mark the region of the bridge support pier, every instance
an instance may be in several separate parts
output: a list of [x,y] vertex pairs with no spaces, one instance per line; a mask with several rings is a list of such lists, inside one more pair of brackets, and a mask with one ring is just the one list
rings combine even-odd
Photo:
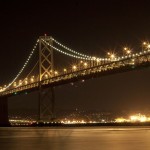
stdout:
[[55,117],[54,114],[55,98],[54,88],[52,87],[50,88],[44,89],[40,88],[39,91],[39,120],[38,118],[39,122],[43,122],[45,121],[49,122],[54,120]]
[[10,126],[9,120],[8,117],[8,98],[6,97],[0,97],[0,126]]

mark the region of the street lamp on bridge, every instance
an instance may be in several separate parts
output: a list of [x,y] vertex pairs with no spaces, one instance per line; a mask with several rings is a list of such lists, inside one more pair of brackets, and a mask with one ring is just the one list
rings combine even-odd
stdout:
[[133,52],[132,51],[130,48],[126,47],[123,47],[125,48],[123,49],[125,53],[125,55],[129,55]]
[[[149,50],[150,48],[150,43],[148,42],[143,42],[142,46],[142,50],[148,49],[146,50]],[[143,49],[143,48],[144,48],[144,49]]]
[[110,60],[115,60],[116,58],[116,54],[114,53],[108,52],[107,55],[109,56]]
[[77,70],[77,66],[75,65],[72,66],[73,71],[76,71]]

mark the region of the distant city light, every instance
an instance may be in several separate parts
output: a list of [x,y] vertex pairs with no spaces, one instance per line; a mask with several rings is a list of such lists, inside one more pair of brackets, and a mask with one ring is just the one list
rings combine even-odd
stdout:
[[114,119],[116,120],[114,121],[120,123],[124,122],[128,122],[127,119],[121,117],[121,118]]
[[129,118],[127,119],[120,117],[122,118],[117,118],[116,117],[115,122],[119,122],[117,123],[122,122],[150,122],[150,117],[146,117],[146,115],[143,115],[139,113],[139,114],[129,116]]

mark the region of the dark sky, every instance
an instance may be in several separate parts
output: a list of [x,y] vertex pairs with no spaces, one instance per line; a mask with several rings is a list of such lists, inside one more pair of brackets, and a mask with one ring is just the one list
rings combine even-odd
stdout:
[[[57,1],[23,1],[17,1],[6,1],[0,4],[0,42],[1,44],[0,49],[1,53],[0,58],[0,83],[4,84],[12,80],[24,63],[34,44],[37,38],[46,33],[71,48],[90,55],[105,56],[108,50],[114,50],[118,53],[121,53],[122,46],[130,46],[135,51],[140,50],[142,40],[150,40],[150,2],[147,0],[127,0],[123,1],[119,0],[101,0],[97,1],[91,0],[81,1],[83,0],[65,1],[61,2]],[[72,109],[77,108],[91,110],[89,109],[106,110],[112,110],[116,111],[123,110],[132,110],[138,111],[149,110],[150,106],[150,84],[149,86],[150,78],[150,67],[142,70],[108,76],[96,79],[89,80],[82,84],[77,83],[75,86],[67,85],[55,88],[56,98],[56,109]],[[10,107],[18,108],[28,108],[37,106],[36,101],[36,95],[32,100],[30,95],[10,99],[9,104]],[[62,63],[58,61],[55,63]]]

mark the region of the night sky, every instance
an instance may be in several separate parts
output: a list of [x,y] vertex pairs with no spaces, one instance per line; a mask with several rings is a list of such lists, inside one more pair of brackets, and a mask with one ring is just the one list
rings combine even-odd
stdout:
[[[150,2],[145,0],[127,0],[123,1],[119,0],[101,0],[97,2],[93,0],[83,0],[65,1],[61,2],[57,1],[53,2],[47,1],[39,1],[41,2],[33,1],[14,1],[12,2],[1,2],[0,17],[0,44],[1,42],[0,51],[0,83],[4,84],[10,82],[15,76],[23,65],[33,46],[39,36],[46,34],[52,36],[65,45],[80,52],[95,56],[106,56],[106,52],[112,50],[118,54],[121,53],[124,46],[130,46],[135,52],[140,50],[142,41],[146,40],[150,40]],[[77,108],[83,110],[116,111],[124,110],[129,111],[150,111],[150,68],[146,68],[146,69],[119,74],[117,74],[89,80],[84,83],[77,83],[73,86],[69,84],[58,87],[55,88],[56,100],[56,110],[67,109],[73,109]],[[20,109],[37,108],[37,94],[32,95],[27,95],[10,98],[9,103],[10,109]],[[59,60],[56,60],[56,63],[60,63]]]

